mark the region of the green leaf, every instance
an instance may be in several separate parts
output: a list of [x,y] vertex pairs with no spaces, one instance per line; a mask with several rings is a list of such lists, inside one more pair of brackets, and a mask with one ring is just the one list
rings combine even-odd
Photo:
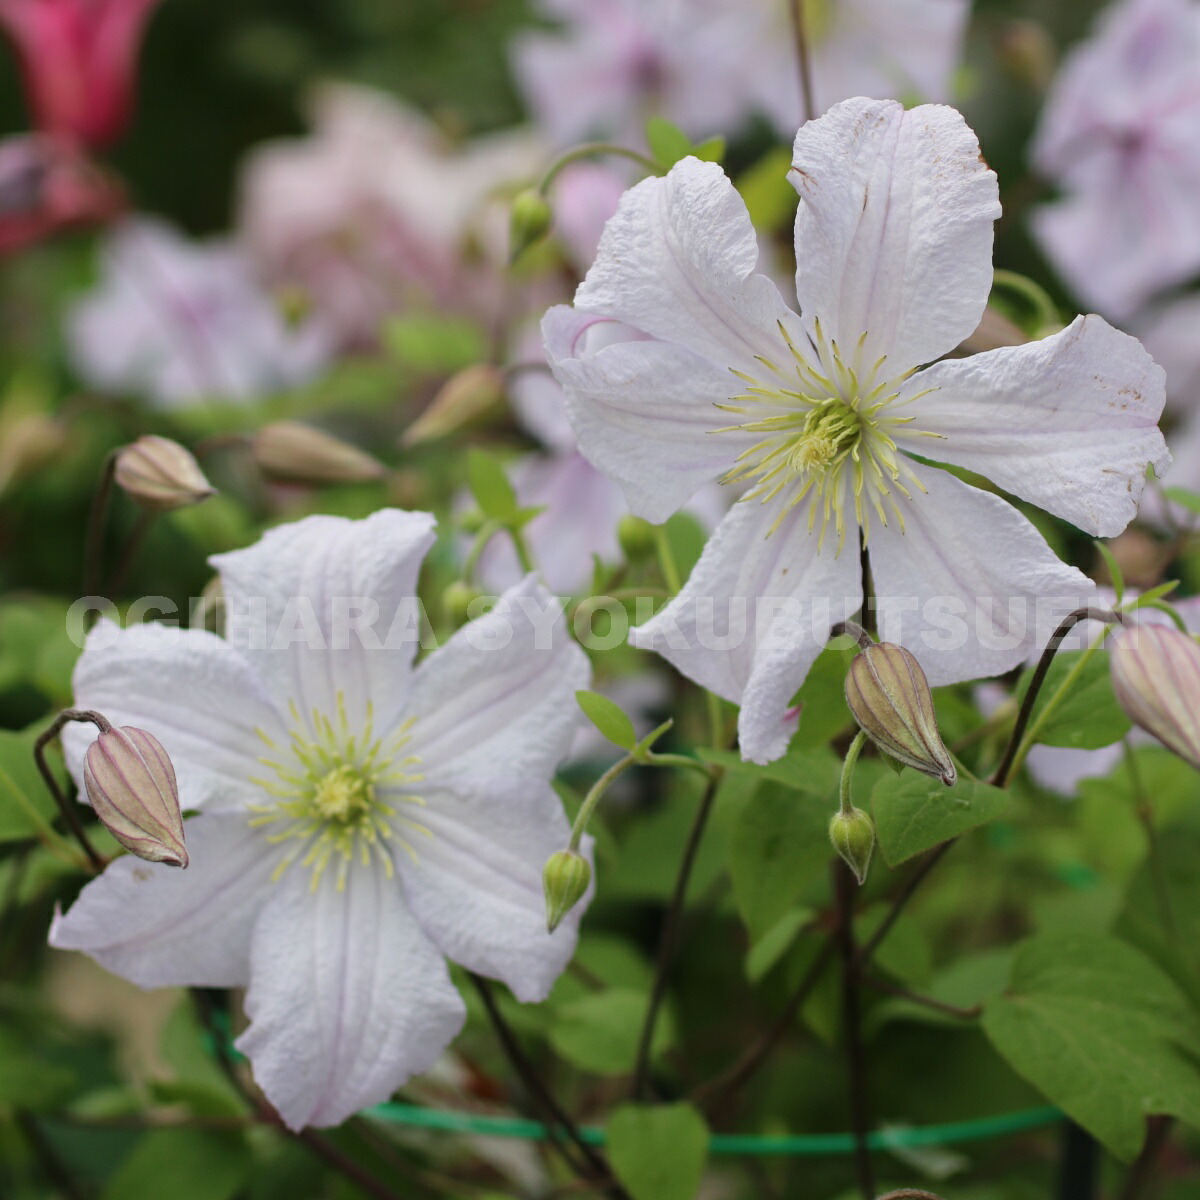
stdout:
[[635,1200],[693,1200],[700,1188],[708,1153],[709,1131],[703,1118],[695,1108],[685,1102],[661,1106],[627,1104],[615,1109],[607,1125],[607,1146],[610,1162],[617,1177]]
[[519,512],[516,496],[512,486],[500,463],[488,453],[473,448],[468,455],[467,469],[468,485],[481,511],[488,517],[503,524],[508,524],[517,519]]
[[1167,499],[1183,507],[1196,514],[1200,514],[1200,493],[1178,486],[1169,486],[1164,489],[1164,493]]
[[1149,958],[1116,939],[1100,936],[1058,934],[1037,936],[1019,947],[1008,991],[986,1002],[982,1024],[993,1045],[1014,1069],[1124,1161],[1135,1157],[1143,1141],[1146,1117],[1153,1114],[1175,1115],[1192,1124],[1200,1124],[1200,1073],[1179,1047],[1194,1046],[1200,1033],[1179,989]]
[[738,752],[703,747],[696,752],[704,761],[725,767],[729,772],[756,778],[763,781],[771,780],[807,793],[836,800],[841,770],[841,762],[830,750],[790,750],[786,757],[764,766],[744,761]]
[[1119,606],[1123,599],[1125,588],[1124,574],[1115,556],[1106,544],[1096,539],[1094,545],[1104,561],[1107,568],[1115,595],[1115,605]]
[[753,983],[759,982],[784,956],[806,924],[813,918],[814,910],[810,908],[792,908],[754,942],[746,958],[745,967],[746,977]]
[[828,836],[828,823],[833,810],[829,802],[769,781],[760,787],[746,804],[733,831],[729,864],[735,902],[755,943],[764,936],[791,910],[814,877],[823,873],[833,853]]
[[726,139],[718,134],[692,146],[692,154],[701,161],[712,162],[720,162],[726,151]]
[[647,120],[645,132],[647,144],[654,159],[664,168],[668,169],[681,159],[695,153],[690,138],[674,124],[661,117],[655,116]]
[[1145,606],[1151,606],[1176,590],[1179,586],[1180,580],[1176,579],[1166,581],[1141,593],[1127,605],[1127,611],[1132,611]]
[[745,202],[753,225],[760,233],[783,229],[794,217],[797,206],[797,193],[788,180],[788,172],[791,166],[791,147],[780,146],[766,153],[738,177],[736,185]]
[[[33,755],[33,746],[44,725],[23,732],[0,731],[0,842],[26,839],[36,836],[54,817],[57,808],[37,769]],[[57,750],[51,750],[49,760],[61,786],[65,786],[66,776]]]
[[626,750],[632,750],[637,744],[637,738],[631,720],[615,702],[600,694],[592,691],[581,690],[575,693],[577,702],[584,713],[601,734],[616,745]]
[[243,1138],[233,1133],[194,1129],[179,1128],[153,1131],[144,1136],[108,1182],[102,1193],[101,1200],[142,1200],[168,1192],[173,1200],[230,1200],[249,1183],[252,1163],[250,1152]]
[[19,1107],[32,1111],[42,1111],[56,1108],[67,1102],[77,1086],[77,1079],[70,1069],[48,1061],[43,1053],[25,1037],[12,1030],[0,1029],[0,1108]]
[[856,650],[849,643],[826,647],[818,657],[792,703],[800,707],[799,729],[792,743],[796,748],[808,749],[826,746],[833,738],[854,724],[845,699],[845,679]]
[[409,315],[390,319],[383,328],[384,343],[395,359],[411,369],[426,374],[447,374],[487,360],[487,337],[478,325],[465,319],[441,316]]
[[928,776],[913,772],[903,776],[884,776],[874,787],[871,797],[879,848],[887,864],[893,867],[922,852],[1005,814],[1011,803],[1009,796],[999,788],[962,779],[951,788]]
[[[1038,743],[1070,748],[1095,749],[1112,744],[1129,732],[1131,724],[1117,702],[1110,682],[1108,656],[1103,653],[1093,653],[1083,666],[1062,703],[1057,706],[1038,733]],[[1031,717],[1030,728],[1034,726],[1050,699],[1087,651],[1066,651],[1056,654],[1040,692]],[[1023,699],[1033,675],[1031,668],[1022,675],[1015,692],[1018,700]]]
[[[647,994],[639,989],[609,988],[566,1003],[552,1014],[549,1035],[552,1046],[566,1060],[581,1069],[602,1075],[626,1074],[633,1069],[648,1002]],[[668,1008],[664,1007],[659,1016],[652,1045],[652,1053],[657,1056],[674,1041],[674,1024]]]

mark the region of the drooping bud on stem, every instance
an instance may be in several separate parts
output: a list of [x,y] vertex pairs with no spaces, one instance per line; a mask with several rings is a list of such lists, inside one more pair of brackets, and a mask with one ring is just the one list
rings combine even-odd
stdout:
[[899,762],[942,780],[948,786],[956,782],[956,768],[938,732],[931,692],[922,668],[910,652],[892,643],[877,643],[864,648],[852,661],[845,683],[846,700],[859,726],[879,748]]
[[464,368],[449,378],[427,407],[407,429],[401,439],[402,445],[409,447],[449,435],[480,420],[494,410],[500,411],[505,392],[505,377],[503,372],[491,363],[479,363]]
[[627,513],[620,518],[617,528],[618,541],[623,554],[629,563],[640,562],[652,558],[657,546],[657,536],[653,526],[642,518]]
[[386,474],[386,467],[371,455],[344,441],[311,426],[295,421],[279,421],[264,426],[252,439],[251,448],[256,463],[265,474],[274,479],[312,485],[355,483],[378,480]]
[[517,194],[512,203],[510,217],[509,262],[515,262],[524,251],[543,237],[549,230],[553,220],[553,215],[549,203],[537,189],[529,188]]
[[172,440],[155,435],[145,435],[117,452],[113,476],[117,484],[138,504],[149,511],[162,512],[196,504],[215,494],[215,490],[204,475],[195,457],[185,448]]
[[1170,626],[1139,624],[1125,626],[1115,635],[1110,652],[1110,672],[1116,698],[1130,719],[1196,768],[1200,770],[1200,646],[1193,637]]
[[150,734],[136,727],[107,727],[85,751],[84,780],[87,795],[98,818],[122,846],[141,859],[186,868],[188,861],[176,780],[171,761],[161,744]]
[[851,807],[848,811],[840,810],[832,817],[829,827],[830,840],[837,853],[849,867],[860,885],[865,882],[875,843],[875,832],[872,819],[867,813],[856,807]]
[[548,933],[552,933],[586,893],[591,879],[591,869],[586,859],[576,851],[569,849],[554,853],[546,862],[543,872],[543,879]]

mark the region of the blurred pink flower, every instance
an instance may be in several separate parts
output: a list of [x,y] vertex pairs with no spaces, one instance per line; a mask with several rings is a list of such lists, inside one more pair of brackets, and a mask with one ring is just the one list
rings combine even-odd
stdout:
[[[514,40],[514,71],[535,119],[555,142],[564,145],[592,135],[639,140],[647,117],[661,114],[695,137],[734,132],[756,111],[762,111],[789,137],[803,115],[787,5],[768,0],[541,0],[542,14],[563,24],[561,30],[528,32]],[[817,109],[857,94],[938,100],[949,97],[951,79],[960,57],[969,5],[963,0],[826,0],[806,4]]]
[[40,131],[90,147],[104,147],[118,138],[126,127],[131,114],[137,57],[146,20],[159,0],[0,0],[0,24],[13,43],[21,60],[25,86],[34,121]]
[[290,327],[242,254],[227,242],[191,243],[160,219],[143,217],[127,220],[114,230],[104,247],[100,283],[75,304],[67,318],[67,338],[73,365],[85,382],[104,392],[144,395],[163,407],[179,407],[202,399],[249,400],[308,381],[325,365],[331,348],[328,333],[313,320],[297,328]]
[[1118,320],[1126,317],[1159,290],[1191,277],[1200,267],[1200,142],[1195,134],[1200,125],[1200,9],[1190,0],[1121,0],[1107,11],[1092,37],[1069,53],[1050,94],[1032,152],[1036,167],[1063,190],[1064,197],[1034,211],[1031,228],[1058,271],[1080,299]]
[[336,330],[342,346],[371,344],[386,316],[415,306],[485,311],[491,294],[466,260],[464,245],[472,236],[475,251],[498,265],[506,252],[506,215],[499,204],[490,212],[486,201],[506,183],[528,181],[544,164],[543,150],[525,133],[490,134],[455,150],[427,120],[386,94],[364,87],[340,84],[323,87],[314,97],[312,136],[269,143],[251,152],[241,182],[240,225],[244,245],[274,283],[296,288]]
[[15,136],[0,141],[0,255],[11,253],[39,241],[61,230],[103,222],[115,216],[124,207],[124,193],[115,179],[68,144],[37,134]]

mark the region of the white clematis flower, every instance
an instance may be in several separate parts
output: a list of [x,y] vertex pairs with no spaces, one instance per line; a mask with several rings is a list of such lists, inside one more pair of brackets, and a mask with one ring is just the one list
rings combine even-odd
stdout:
[[802,197],[796,223],[798,316],[756,266],[756,239],[744,204],[719,167],[690,159],[627,192],[572,307],[552,308],[543,324],[549,360],[566,393],[582,453],[621,484],[635,513],[660,523],[712,477],[750,487],[716,531],[680,596],[632,635],[636,645],[657,650],[687,676],[741,706],[742,754],[762,763],[782,755],[792,729],[787,707],[834,625],[862,604],[859,536],[868,547],[881,638],[910,648],[934,685],[997,674],[1014,666],[1093,590],[1085,576],[1059,561],[1030,523],[1005,501],[924,463],[926,458],[986,474],[995,484],[1099,536],[1117,534],[1135,514],[1148,463],[1161,470],[1169,460],[1156,423],[1163,401],[1163,374],[1137,341],[1090,315],[1043,341],[919,368],[956,347],[979,323],[991,282],[992,224],[999,212],[996,177],[981,160],[976,138],[953,109],[858,98],[799,130],[790,177]]
[[[506,593],[493,613],[465,628],[414,667],[415,586],[420,563],[433,541],[433,517],[386,509],[360,522],[320,515],[270,531],[254,547],[216,557],[229,613],[228,637],[142,625],[123,631],[104,623],[94,630],[74,675],[77,702],[153,732],[173,757],[183,808],[201,811],[185,823],[191,863],[186,873],[122,857],[91,883],[51,931],[52,945],[84,951],[110,970],[144,987],[187,985],[245,988],[249,1027],[236,1044],[250,1059],[256,1080],[289,1127],[332,1125],[391,1094],[408,1076],[428,1069],[463,1024],[465,1007],[448,974],[445,958],[506,983],[521,1001],[542,1000],[574,951],[578,910],[552,936],[546,933],[541,874],[544,859],[567,843],[569,825],[549,780],[576,732],[574,692],[589,685],[587,658],[553,620],[552,598],[530,578]],[[68,761],[79,776],[87,732],[67,739]]]

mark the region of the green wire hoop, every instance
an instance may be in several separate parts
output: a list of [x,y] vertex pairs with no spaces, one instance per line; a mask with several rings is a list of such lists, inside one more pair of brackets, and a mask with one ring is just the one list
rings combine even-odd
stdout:
[[[988,1139],[1047,1126],[1063,1120],[1065,1115],[1055,1107],[1042,1107],[991,1117],[919,1127],[869,1132],[866,1139],[871,1150],[902,1149]],[[366,1110],[362,1115],[388,1123],[426,1129],[534,1141],[550,1140],[551,1129],[539,1121],[518,1118],[468,1114],[391,1101]],[[833,1156],[849,1154],[855,1150],[855,1139],[852,1133],[771,1136],[767,1135],[712,1134],[709,1151],[719,1155],[790,1156]],[[579,1130],[583,1142],[601,1147],[606,1141],[604,1129],[586,1125]]]

